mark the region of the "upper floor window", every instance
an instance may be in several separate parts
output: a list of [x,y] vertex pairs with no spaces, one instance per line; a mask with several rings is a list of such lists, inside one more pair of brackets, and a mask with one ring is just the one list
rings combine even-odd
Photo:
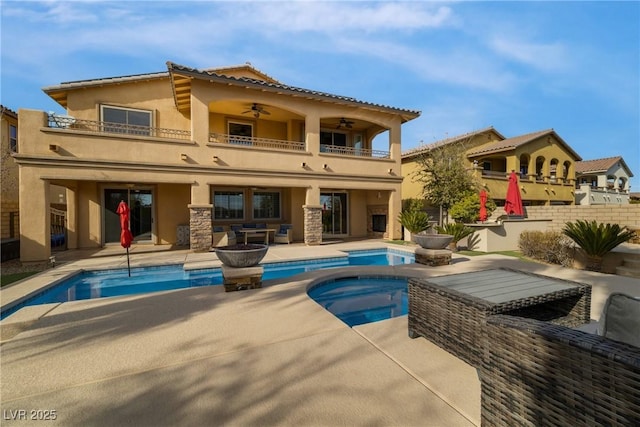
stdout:
[[152,126],[152,112],[148,110],[143,110],[101,105],[101,117],[102,121],[110,125],[105,125],[104,130],[107,132],[122,133],[138,135],[150,135],[150,129]]
[[347,145],[347,133],[335,132],[321,131],[320,136],[320,145],[328,145],[346,147]]
[[14,125],[9,125],[9,143],[10,151],[13,152],[17,152],[17,146],[18,142],[17,135],[17,127]]
[[214,209],[214,219],[222,220],[238,219],[236,220],[244,219],[244,195],[243,191],[214,191],[213,199]]
[[[253,124],[246,122],[233,122],[229,121],[228,124],[229,143],[233,144],[246,145],[252,145],[253,129]],[[235,136],[236,138],[231,137]]]
[[259,191],[253,192],[253,219],[280,219],[280,192]]

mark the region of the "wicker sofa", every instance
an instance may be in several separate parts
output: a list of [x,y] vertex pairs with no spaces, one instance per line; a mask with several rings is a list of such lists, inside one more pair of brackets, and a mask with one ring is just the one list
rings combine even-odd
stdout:
[[640,426],[640,348],[593,334],[533,319],[504,315],[496,315],[487,317],[484,337],[489,345],[484,346],[484,357],[479,370],[481,385],[481,408],[482,426],[563,426],[567,425],[612,426]]

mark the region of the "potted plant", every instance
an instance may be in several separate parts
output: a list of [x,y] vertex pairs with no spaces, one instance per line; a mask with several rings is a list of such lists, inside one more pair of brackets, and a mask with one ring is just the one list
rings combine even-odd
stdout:
[[405,203],[405,207],[398,216],[398,220],[405,230],[405,240],[412,241],[411,234],[417,234],[430,228],[430,216],[422,208],[422,201],[419,199],[408,199]]
[[586,270],[601,272],[603,257],[610,251],[620,244],[625,242],[631,239],[635,236],[635,232],[628,229],[617,224],[608,224],[598,223],[594,220],[590,222],[581,220],[577,220],[574,222],[567,222],[562,231],[565,235],[572,239],[582,250],[586,258]]
[[443,234],[452,235],[453,237],[448,247],[453,251],[457,251],[457,245],[460,240],[472,234],[475,231],[470,227],[466,226],[465,224],[456,222],[452,222],[444,225],[444,226],[436,226],[438,233]]

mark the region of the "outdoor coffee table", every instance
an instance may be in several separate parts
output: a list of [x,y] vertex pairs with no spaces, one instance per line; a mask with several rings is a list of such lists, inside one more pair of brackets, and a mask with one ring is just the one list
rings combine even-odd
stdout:
[[251,234],[257,235],[258,234],[264,233],[265,240],[264,244],[267,245],[269,244],[269,233],[271,232],[275,234],[276,230],[277,229],[265,228],[243,228],[237,231],[244,233],[244,240],[245,246],[248,242],[248,236]]
[[502,268],[421,279],[412,278],[408,282],[408,331],[411,338],[422,336],[475,367],[479,367],[482,360],[483,346],[483,326],[487,316],[500,313],[546,321],[570,327],[590,322],[591,286],[565,280],[514,270]]

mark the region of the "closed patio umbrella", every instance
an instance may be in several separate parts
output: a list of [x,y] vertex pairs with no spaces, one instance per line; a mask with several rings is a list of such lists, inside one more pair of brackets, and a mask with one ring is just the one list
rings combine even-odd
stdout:
[[480,201],[479,218],[480,221],[483,222],[487,220],[487,213],[486,209],[487,195],[486,191],[484,189],[480,191],[479,197]]
[[520,190],[518,184],[518,180],[516,175],[514,171],[512,171],[509,177],[509,180],[504,209],[508,215],[518,215],[522,216],[524,214],[523,207]]
[[127,255],[128,275],[131,276],[130,271],[129,250],[133,237],[131,233],[129,228],[130,214],[130,210],[126,202],[121,201],[116,211],[120,218],[121,231],[121,235],[120,242],[122,247],[126,249]]

